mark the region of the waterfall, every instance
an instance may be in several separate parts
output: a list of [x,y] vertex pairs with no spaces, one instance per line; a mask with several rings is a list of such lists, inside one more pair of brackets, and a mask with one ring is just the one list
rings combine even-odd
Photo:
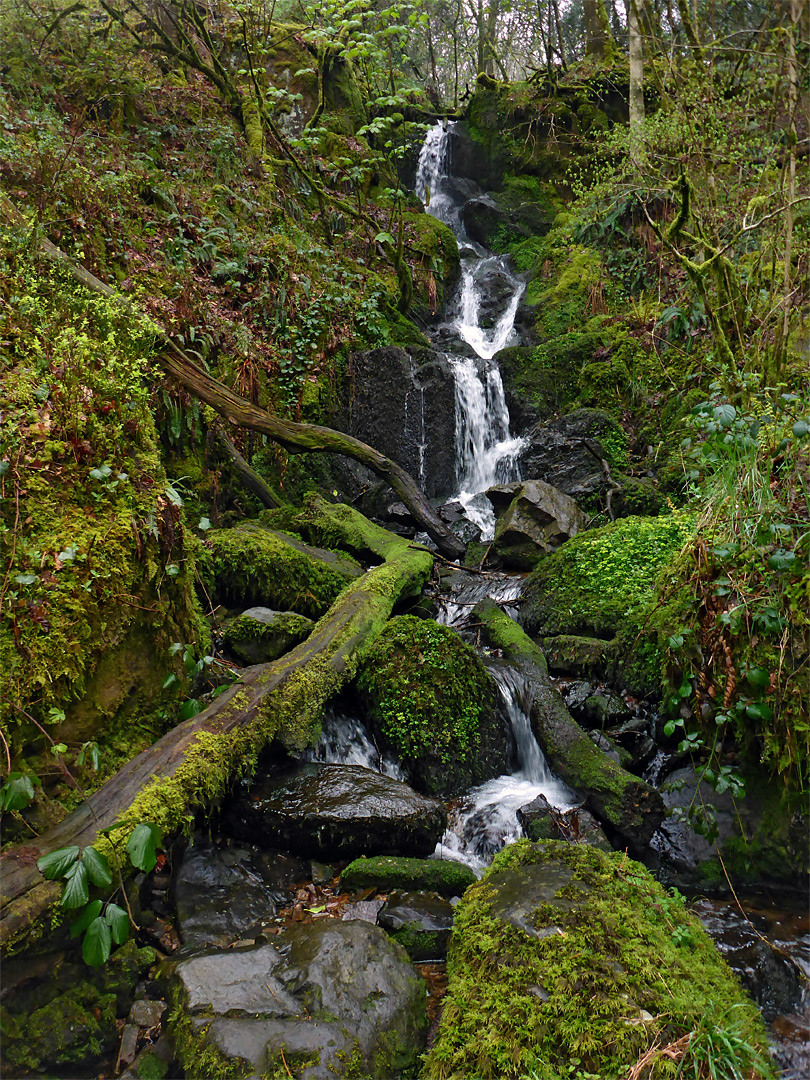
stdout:
[[[517,458],[524,442],[510,435],[508,414],[500,373],[492,358],[513,339],[516,314],[526,285],[513,274],[505,257],[492,255],[468,237],[461,218],[461,203],[452,190],[450,137],[454,124],[437,124],[427,133],[417,166],[416,191],[429,213],[449,226],[463,249],[460,285],[449,328],[476,353],[478,361],[465,355],[446,354],[455,379],[457,499],[461,502],[468,517],[478,525],[485,540],[493,538],[495,521],[493,509],[483,494],[492,485],[518,479]],[[493,311],[483,312],[487,292],[497,290]]]

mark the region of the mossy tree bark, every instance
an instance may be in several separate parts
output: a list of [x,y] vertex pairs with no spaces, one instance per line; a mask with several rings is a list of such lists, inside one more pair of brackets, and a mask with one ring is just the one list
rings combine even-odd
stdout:
[[642,855],[647,848],[653,833],[664,818],[664,806],[660,794],[639,778],[622,769],[595,745],[570,715],[559,693],[550,680],[544,655],[519,626],[491,600],[483,600],[473,610],[473,617],[483,622],[485,635],[493,645],[501,649],[507,659],[517,664],[529,679],[532,698],[531,715],[532,728],[552,769],[567,783],[582,792],[587,807],[600,818],[610,832],[635,854]]
[[233,780],[252,771],[260,751],[275,738],[290,749],[300,749],[317,738],[324,704],[349,681],[401,597],[419,592],[432,568],[430,552],[369,523],[356,511],[314,500],[306,510],[310,525],[315,518],[333,540],[345,537],[347,547],[375,552],[384,561],[347,587],[317,624],[309,638],[277,661],[243,670],[240,680],[197,716],[180,724],[135,758],[58,825],[29,844],[5,851],[0,918],[0,948],[15,951],[25,945],[30,933],[59,898],[61,886],[44,880],[35,866],[37,857],[71,844],[102,846],[108,855],[122,853],[131,830],[141,821],[153,822],[169,835],[188,826],[197,810],[207,808],[225,794]]

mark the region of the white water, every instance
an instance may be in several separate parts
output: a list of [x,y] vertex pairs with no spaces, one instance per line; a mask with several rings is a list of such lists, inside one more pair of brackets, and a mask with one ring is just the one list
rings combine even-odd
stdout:
[[[491,486],[518,478],[517,459],[524,440],[510,436],[509,419],[500,373],[492,358],[514,338],[514,321],[526,285],[511,272],[506,257],[494,256],[468,238],[460,216],[461,204],[452,191],[450,137],[453,125],[438,123],[426,136],[417,166],[416,191],[428,212],[449,226],[466,253],[461,262],[461,281],[450,326],[475,352],[479,360],[461,355],[446,354],[454,373],[456,404],[457,497],[469,518],[481,529],[483,540],[493,539],[495,518],[491,504],[482,494]],[[505,302],[492,326],[483,326],[482,303],[491,282],[499,279]]]
[[321,738],[316,746],[302,755],[303,760],[337,764],[358,765],[386,775],[398,780],[406,780],[405,775],[400,765],[390,757],[381,754],[371,740],[363,723],[355,716],[327,709],[323,722]]

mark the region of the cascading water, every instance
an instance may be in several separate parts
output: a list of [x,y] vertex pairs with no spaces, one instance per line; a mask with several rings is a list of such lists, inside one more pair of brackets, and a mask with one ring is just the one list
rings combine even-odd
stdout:
[[[462,252],[460,286],[448,328],[474,351],[478,359],[460,354],[447,353],[455,379],[456,419],[457,497],[469,518],[482,530],[482,539],[491,540],[494,532],[494,511],[483,494],[489,487],[518,478],[517,460],[523,442],[509,434],[509,417],[500,372],[491,359],[513,339],[515,318],[525,286],[512,272],[505,257],[493,255],[468,237],[461,215],[462,200],[455,193],[450,168],[450,139],[453,123],[438,123],[426,136],[417,166],[416,191],[428,213],[444,222],[454,232]],[[483,318],[482,304],[488,292],[498,291],[497,317]]]

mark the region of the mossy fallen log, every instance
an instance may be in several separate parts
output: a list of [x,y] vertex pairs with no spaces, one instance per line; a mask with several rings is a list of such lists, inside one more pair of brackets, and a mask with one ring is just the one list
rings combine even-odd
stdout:
[[147,820],[170,835],[188,826],[197,811],[220,799],[234,779],[253,770],[260,751],[275,738],[290,749],[301,749],[317,737],[324,703],[354,676],[359,663],[389,617],[396,600],[419,591],[433,566],[431,553],[370,523],[355,510],[313,499],[306,511],[310,518],[321,517],[322,529],[334,538],[346,535],[348,547],[359,541],[383,561],[345,588],[305,641],[275,662],[243,669],[240,680],[197,716],[179,725],[130,762],[62,822],[30,844],[10,849],[2,857],[3,875],[0,902],[0,948],[12,952],[25,945],[59,895],[59,887],[42,879],[35,860],[48,852],[70,844],[98,846],[110,857],[124,851],[125,841],[136,824]]
[[643,853],[664,816],[663,800],[655,789],[619,766],[597,747],[573,719],[549,677],[544,655],[519,626],[491,600],[483,600],[473,610],[473,617],[483,624],[485,635],[491,644],[503,650],[505,657],[519,666],[529,679],[532,697],[531,714],[532,727],[551,768],[567,783],[583,793],[586,805],[620,841],[637,854]]
[[[349,435],[324,426],[290,421],[254,405],[203,371],[175,341],[166,336],[157,349],[155,359],[165,371],[231,423],[257,431],[279,444],[289,453],[318,452],[341,454],[359,461],[392,487],[444,556],[456,560],[463,559],[466,547],[440,518],[427,498],[407,471],[372,447]],[[126,310],[133,311],[133,306],[114,289],[68,257],[62,250],[46,238],[41,237],[38,244],[45,255],[67,267],[76,280],[90,290],[120,303]],[[7,197],[0,193],[0,218],[25,229],[28,223]]]

